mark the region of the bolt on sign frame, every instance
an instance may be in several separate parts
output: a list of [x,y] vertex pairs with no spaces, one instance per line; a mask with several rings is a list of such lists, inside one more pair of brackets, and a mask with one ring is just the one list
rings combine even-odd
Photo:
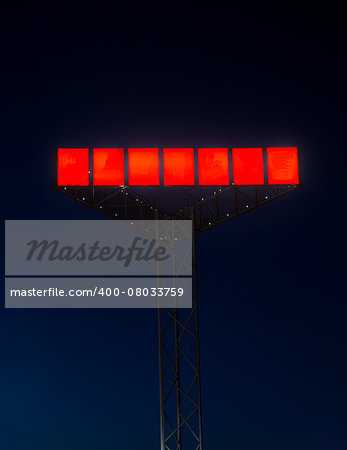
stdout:
[[300,187],[297,147],[260,147],[255,148],[158,148],[58,149],[55,161],[55,189],[113,220],[132,219],[191,219],[193,226],[193,259],[192,263],[193,285],[192,309],[158,309],[159,335],[159,353],[161,440],[161,450],[203,450],[201,403],[198,308],[197,299],[196,244],[195,236],[297,189]]

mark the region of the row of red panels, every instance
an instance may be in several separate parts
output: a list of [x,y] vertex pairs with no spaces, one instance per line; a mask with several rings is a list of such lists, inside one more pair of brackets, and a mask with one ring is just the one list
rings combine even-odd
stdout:
[[[163,178],[165,186],[178,186],[205,185],[216,186],[233,184],[237,185],[264,185],[264,160],[267,167],[267,183],[272,185],[285,184],[299,184],[297,147],[267,147],[265,159],[262,148],[232,148],[229,156],[229,148],[199,148],[197,152],[197,178],[194,169],[194,148],[163,148]],[[125,182],[125,161],[123,148],[93,148],[93,169],[89,168],[89,149],[83,148],[58,148],[58,154],[57,181],[59,186],[88,186],[90,182],[90,172],[92,172],[92,181],[95,186],[123,186]],[[132,186],[160,186],[160,175],[159,148],[129,148],[127,152],[128,158],[127,163],[128,184]],[[231,171],[229,161],[233,164]]]

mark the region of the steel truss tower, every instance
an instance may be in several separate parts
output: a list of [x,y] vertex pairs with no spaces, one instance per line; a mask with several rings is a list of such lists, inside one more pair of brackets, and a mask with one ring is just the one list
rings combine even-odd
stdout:
[[200,375],[199,330],[197,288],[196,255],[196,235],[243,214],[297,189],[299,185],[230,186],[216,187],[191,186],[183,187],[102,187],[94,186],[91,173],[89,187],[80,187],[58,186],[55,181],[55,189],[102,214],[114,220],[131,219],[191,219],[193,224],[193,288],[192,309],[158,309],[159,339],[160,418],[161,450],[203,450]]
[[160,397],[161,433],[161,449],[183,449],[183,443],[185,448],[202,449],[202,427],[201,404],[199,343],[198,316],[197,289],[196,258],[195,247],[197,243],[193,234],[192,249],[193,260],[192,265],[193,285],[192,306],[191,310],[181,309],[158,309],[159,340]]

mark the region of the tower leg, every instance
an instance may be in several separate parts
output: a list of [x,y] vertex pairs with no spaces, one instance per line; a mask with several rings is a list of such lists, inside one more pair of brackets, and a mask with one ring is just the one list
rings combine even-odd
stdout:
[[193,233],[193,288],[192,309],[159,309],[159,355],[160,377],[160,406],[161,428],[161,450],[202,450],[202,431],[201,408],[199,339],[196,266],[195,236]]

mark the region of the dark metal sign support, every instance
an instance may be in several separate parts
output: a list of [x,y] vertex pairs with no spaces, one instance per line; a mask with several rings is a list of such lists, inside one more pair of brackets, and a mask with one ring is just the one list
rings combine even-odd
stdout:
[[191,219],[193,223],[192,262],[193,288],[192,309],[158,309],[159,339],[159,362],[161,437],[161,450],[203,450],[202,434],[199,333],[197,290],[196,234],[206,231],[297,189],[301,185],[227,186],[210,187],[206,186],[170,187],[135,187],[121,186],[107,187],[93,186],[91,175],[89,187],[80,187],[58,186],[55,179],[55,189],[75,200],[114,220],[131,219]]

